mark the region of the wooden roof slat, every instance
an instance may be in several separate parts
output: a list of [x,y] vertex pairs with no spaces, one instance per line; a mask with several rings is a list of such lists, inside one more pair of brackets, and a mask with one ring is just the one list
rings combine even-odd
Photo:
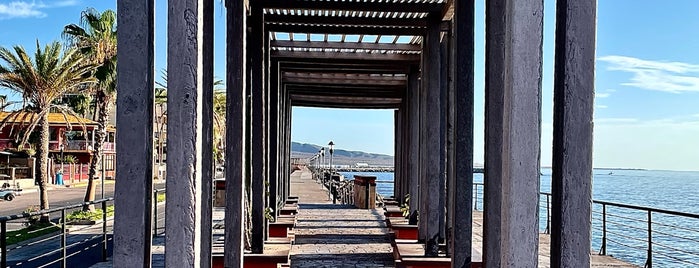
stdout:
[[420,54],[385,54],[363,53],[338,53],[310,52],[289,51],[279,50],[271,50],[270,53],[273,58],[284,58],[291,59],[291,58],[302,61],[305,60],[324,60],[328,61],[347,60],[356,60],[393,61],[420,62]]
[[422,27],[397,27],[375,26],[340,25],[324,25],[302,24],[272,23],[265,25],[269,31],[281,32],[300,33],[336,34],[360,34],[383,35],[423,35],[426,29]]
[[413,44],[378,43],[368,43],[324,42],[315,41],[307,42],[294,41],[274,40],[270,42],[270,47],[292,47],[315,48],[323,48],[346,49],[360,49],[377,50],[381,49],[390,50],[398,50],[421,51],[421,46]]
[[402,12],[442,12],[445,4],[440,1],[435,1],[412,3],[402,3],[394,1],[369,2],[351,1],[344,1],[322,0],[315,1],[297,0],[261,0],[251,2],[254,4],[260,4],[263,8],[292,9],[305,9],[328,10],[359,11],[375,11],[379,12],[383,11]]
[[392,26],[396,27],[400,26],[423,27],[423,28],[427,26],[425,19],[418,19],[408,18],[404,19],[396,18],[364,18],[360,19],[349,17],[314,16],[295,16],[273,15],[265,15],[265,23],[277,23],[300,24],[325,25],[353,25],[357,26],[361,25],[372,26]]

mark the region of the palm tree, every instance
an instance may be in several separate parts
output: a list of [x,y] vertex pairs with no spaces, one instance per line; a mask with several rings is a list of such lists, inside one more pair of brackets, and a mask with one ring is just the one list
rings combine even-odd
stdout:
[[[88,74],[94,70],[93,66],[86,63],[83,56],[76,49],[67,49],[63,51],[62,47],[58,41],[46,46],[42,50],[37,40],[36,49],[33,62],[22,46],[14,46],[12,51],[0,46],[0,87],[4,87],[17,92],[22,95],[23,103],[23,109],[11,113],[2,123],[1,128],[8,122],[16,121],[21,116],[25,117],[30,114],[29,122],[24,131],[20,146],[24,146],[35,129],[39,127],[39,145],[37,149],[38,160],[37,175],[40,192],[40,209],[48,209],[49,205],[46,189],[49,146],[49,126],[48,117],[51,110],[57,110],[65,114],[75,115],[68,107],[55,105],[54,101],[66,93],[75,91],[82,87],[87,86],[95,82]],[[48,221],[48,214],[42,220]]]
[[[86,56],[97,68],[93,75],[100,83],[86,89],[95,96],[96,108],[98,115],[97,120],[98,126],[96,130],[89,171],[88,182],[84,201],[89,202],[95,200],[95,190],[96,186],[94,182],[97,172],[97,167],[102,157],[104,141],[107,135],[107,125],[109,117],[116,94],[116,66],[117,36],[116,13],[110,9],[101,13],[91,8],[82,12],[80,25],[72,24],[65,26],[63,35]],[[94,206],[83,206],[83,210],[94,210]]]

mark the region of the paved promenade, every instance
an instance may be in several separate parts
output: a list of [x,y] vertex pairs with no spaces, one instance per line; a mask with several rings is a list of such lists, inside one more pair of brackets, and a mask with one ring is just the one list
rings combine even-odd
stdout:
[[291,179],[291,195],[299,195],[299,213],[297,217],[297,225],[295,229],[296,239],[291,251],[291,267],[307,268],[314,267],[393,267],[392,249],[388,238],[382,210],[374,210],[356,209],[351,206],[331,204],[326,191],[311,179],[311,173],[307,170],[294,172]]

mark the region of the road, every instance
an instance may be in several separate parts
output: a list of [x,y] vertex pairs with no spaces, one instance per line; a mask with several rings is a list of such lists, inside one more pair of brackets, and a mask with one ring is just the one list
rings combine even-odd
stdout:
[[[66,238],[67,267],[88,267],[102,260],[102,224],[90,226],[71,226]],[[60,246],[61,236],[57,235],[25,244],[21,247],[11,248],[8,253],[8,267],[61,267],[62,252]],[[53,208],[82,202],[85,191],[85,186],[75,188],[56,188],[49,191],[50,206]],[[31,205],[38,204],[38,193],[26,193],[11,202],[1,202],[0,215],[18,214]],[[112,253],[112,228],[113,220],[107,220],[107,256],[110,257]],[[164,229],[164,204],[160,203],[158,207],[158,233],[162,233]],[[113,197],[114,184],[105,184],[105,197]],[[8,224],[8,229],[16,229],[22,227],[21,223]],[[164,183],[154,185],[155,190],[164,188]],[[97,198],[100,198],[100,188],[98,184]],[[51,214],[54,218],[60,215]]]

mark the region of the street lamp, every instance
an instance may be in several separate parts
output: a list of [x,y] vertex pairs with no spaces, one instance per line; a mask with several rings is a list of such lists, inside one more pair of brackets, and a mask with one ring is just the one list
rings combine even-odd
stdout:
[[333,150],[334,144],[332,140],[327,144],[329,145],[330,161],[330,171],[332,175],[333,158]]
[[325,161],[325,148],[323,147],[322,146],[320,152],[322,160],[321,161],[321,168],[324,169]]

